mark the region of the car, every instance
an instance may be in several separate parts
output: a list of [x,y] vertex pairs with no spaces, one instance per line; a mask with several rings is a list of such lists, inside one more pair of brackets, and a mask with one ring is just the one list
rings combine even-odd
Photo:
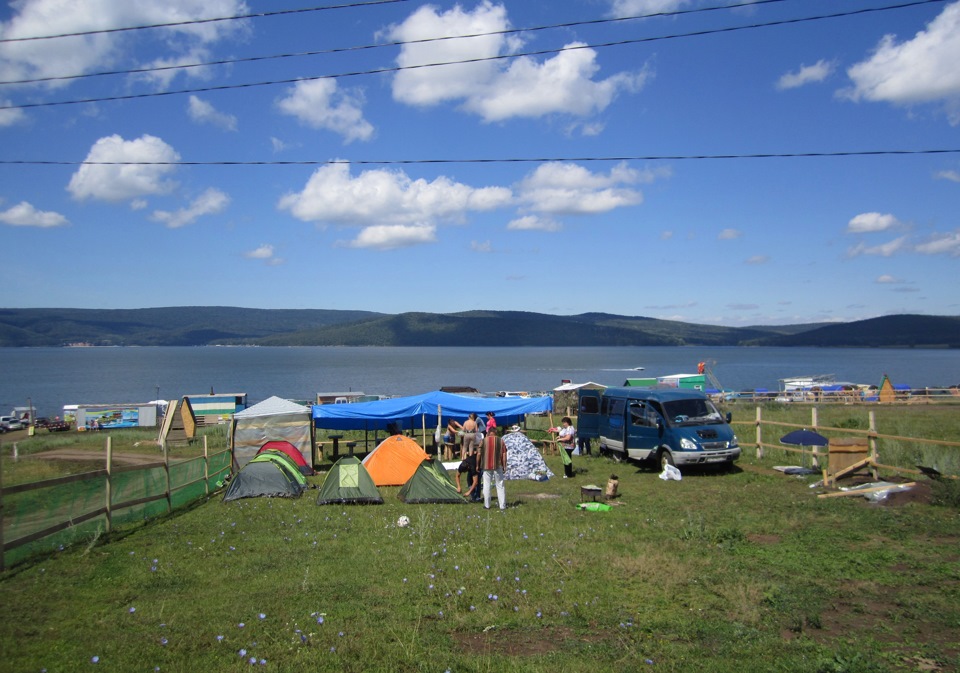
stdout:
[[22,430],[23,426],[20,420],[13,416],[0,416],[0,424],[4,429],[6,431]]

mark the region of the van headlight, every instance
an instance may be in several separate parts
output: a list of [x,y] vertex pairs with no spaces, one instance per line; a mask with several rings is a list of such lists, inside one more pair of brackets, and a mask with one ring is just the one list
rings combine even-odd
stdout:
[[680,449],[688,451],[694,451],[698,450],[697,444],[691,440],[687,438],[681,438],[680,445]]
[[738,441],[738,437],[734,434],[733,438],[732,439],[728,444],[728,448],[734,448],[738,447],[739,443]]

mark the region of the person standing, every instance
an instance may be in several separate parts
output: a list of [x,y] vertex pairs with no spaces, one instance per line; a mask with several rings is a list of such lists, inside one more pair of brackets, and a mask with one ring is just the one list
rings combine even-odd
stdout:
[[463,437],[463,442],[461,446],[461,460],[465,459],[474,449],[476,445],[477,433],[479,429],[477,419],[477,413],[471,413],[462,425]]
[[479,461],[482,477],[484,505],[485,509],[490,509],[491,493],[490,494],[491,481],[495,482],[499,507],[501,511],[506,509],[506,499],[504,483],[504,473],[506,465],[506,447],[498,433],[496,428],[492,428],[486,435],[480,448]]
[[490,433],[492,429],[496,429],[497,425],[494,412],[488,411],[486,414],[486,432]]
[[561,456],[564,467],[564,478],[573,478],[572,457],[575,446],[575,430],[570,417],[562,417],[561,426],[558,430],[558,436],[557,441],[562,452]]

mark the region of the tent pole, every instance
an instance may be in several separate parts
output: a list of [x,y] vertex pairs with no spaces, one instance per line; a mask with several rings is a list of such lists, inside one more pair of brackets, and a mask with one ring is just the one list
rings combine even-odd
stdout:
[[423,445],[425,452],[427,447],[426,432],[425,413],[421,414],[422,425]]

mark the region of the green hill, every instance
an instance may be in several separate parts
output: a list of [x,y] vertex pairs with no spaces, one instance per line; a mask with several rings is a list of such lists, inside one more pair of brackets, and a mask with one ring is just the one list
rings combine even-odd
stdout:
[[232,307],[168,307],[135,309],[0,309],[0,347],[59,346],[81,344],[100,346],[189,346],[212,345],[314,346],[785,346],[874,347],[960,347],[960,317],[909,315],[889,316],[850,323],[773,326],[729,327],[599,313],[562,316],[520,311],[472,311],[444,314],[414,312],[392,315],[371,312],[312,309],[252,309]]

